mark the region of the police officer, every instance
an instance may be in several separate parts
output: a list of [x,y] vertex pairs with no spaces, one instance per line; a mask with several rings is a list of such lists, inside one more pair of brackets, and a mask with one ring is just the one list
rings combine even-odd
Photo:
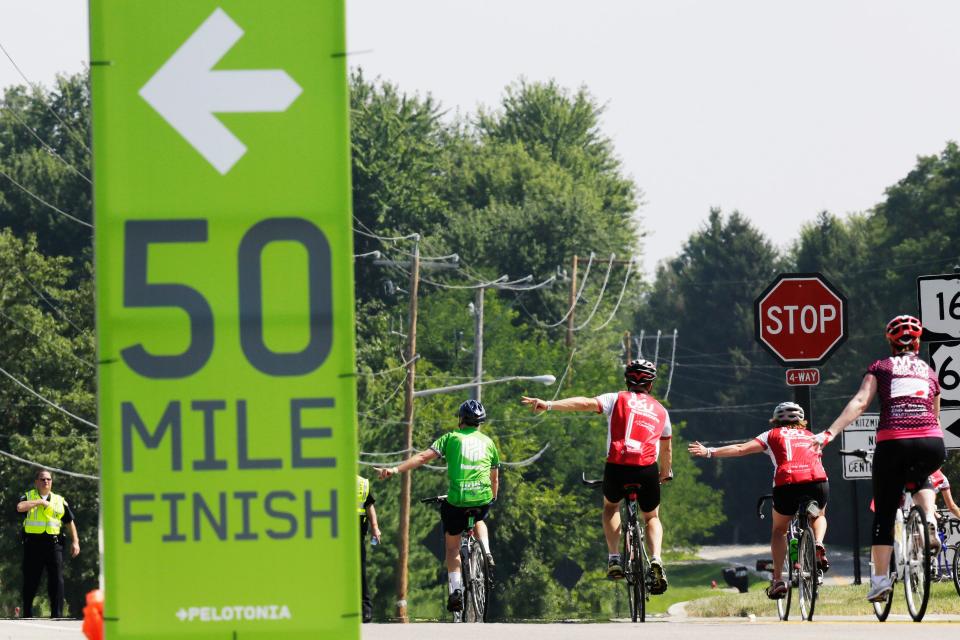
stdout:
[[64,537],[61,532],[65,524],[72,538],[71,557],[76,557],[80,551],[79,541],[72,511],[63,496],[52,492],[52,473],[46,469],[39,469],[35,475],[35,487],[21,496],[17,505],[17,513],[25,513],[23,528],[23,566],[22,617],[27,618],[33,617],[33,602],[43,571],[47,571],[48,593],[51,605],[51,618],[63,618],[63,601],[64,593],[62,552]]
[[362,592],[362,616],[363,622],[371,622],[373,615],[373,606],[366,575],[366,544],[365,540],[369,528],[374,544],[379,544],[381,534],[378,524],[374,498],[370,490],[369,480],[357,475],[357,500],[360,529],[360,548]]

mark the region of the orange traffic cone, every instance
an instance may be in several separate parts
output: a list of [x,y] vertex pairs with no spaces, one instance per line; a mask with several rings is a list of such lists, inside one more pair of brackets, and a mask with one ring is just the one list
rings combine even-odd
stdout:
[[96,589],[89,592],[86,597],[86,605],[83,610],[84,614],[84,621],[82,626],[82,630],[88,640],[103,640],[104,636],[103,611],[104,601],[104,595],[101,590]]

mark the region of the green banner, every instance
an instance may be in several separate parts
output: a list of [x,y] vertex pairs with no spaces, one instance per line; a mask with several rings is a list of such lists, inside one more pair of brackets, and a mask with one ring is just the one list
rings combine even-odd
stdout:
[[102,486],[103,566],[107,638],[196,638],[359,637],[359,535],[356,512],[356,451],[353,284],[348,113],[343,0],[90,0],[91,53]]

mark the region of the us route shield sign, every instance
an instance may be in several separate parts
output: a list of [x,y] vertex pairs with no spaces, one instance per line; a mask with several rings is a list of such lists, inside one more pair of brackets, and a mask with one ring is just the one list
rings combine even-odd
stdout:
[[90,12],[95,184],[95,229],[102,481],[103,570],[108,638],[196,638],[359,637],[358,529],[356,520],[354,340],[349,141],[343,0],[287,0],[92,0]]

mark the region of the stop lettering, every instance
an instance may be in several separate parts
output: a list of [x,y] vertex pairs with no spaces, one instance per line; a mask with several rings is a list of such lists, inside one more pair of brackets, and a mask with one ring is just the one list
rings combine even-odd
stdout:
[[847,338],[846,303],[845,297],[820,274],[780,274],[755,301],[755,328],[757,341],[783,364],[822,364]]

